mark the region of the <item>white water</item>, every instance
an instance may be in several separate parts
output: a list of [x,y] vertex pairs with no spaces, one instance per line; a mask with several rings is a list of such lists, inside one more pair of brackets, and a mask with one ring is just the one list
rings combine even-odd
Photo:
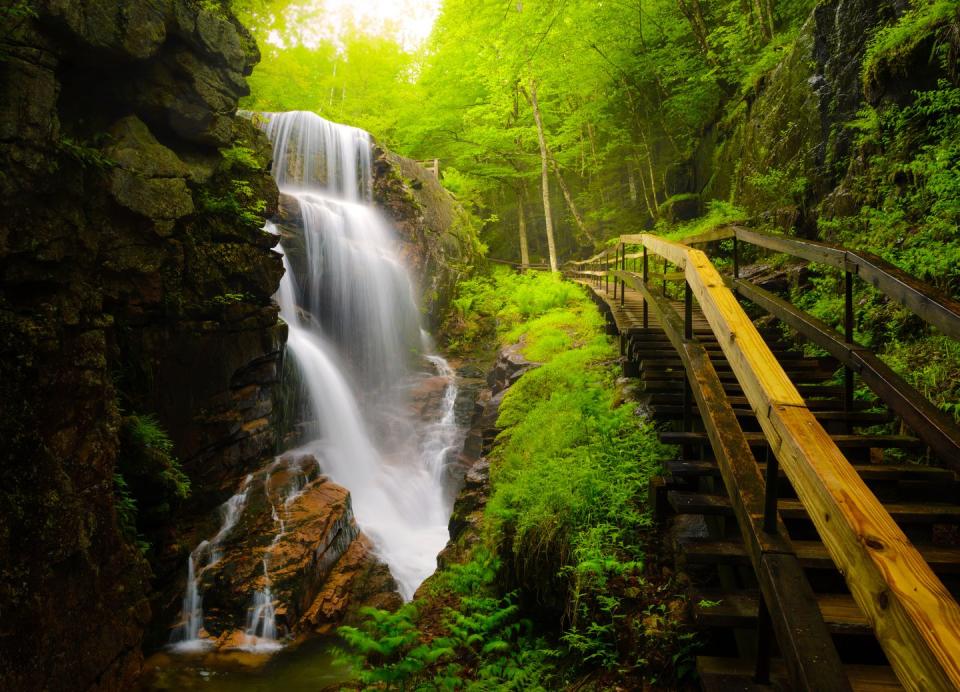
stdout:
[[[440,420],[419,430],[405,410],[404,392],[412,353],[421,349],[420,324],[409,275],[397,252],[392,230],[371,204],[371,140],[364,131],[327,122],[310,112],[265,114],[265,131],[274,144],[273,172],[282,192],[297,199],[303,219],[303,240],[283,237],[281,245],[287,270],[276,298],[289,328],[288,349],[308,393],[315,434],[324,449],[321,463],[324,472],[351,492],[355,515],[362,530],[372,539],[380,557],[388,564],[405,599],[410,599],[418,585],[435,569],[437,554],[448,539],[449,504],[444,491],[444,464],[460,433],[453,420],[453,404],[457,394],[453,371],[439,355],[427,356],[447,382]],[[291,251],[301,251],[299,263],[291,261]]]
[[[247,618],[244,641],[242,649],[255,652],[266,653],[278,650],[282,645],[278,640],[278,628],[276,622],[276,609],[271,588],[270,559],[274,550],[286,533],[286,514],[290,506],[303,492],[310,479],[309,470],[304,469],[302,465],[303,457],[293,457],[285,463],[278,459],[274,461],[267,470],[264,482],[264,492],[271,507],[271,515],[278,528],[269,548],[265,551],[262,561],[264,580],[264,588],[255,592]],[[283,469],[293,471],[293,475],[279,505],[275,501],[275,493],[272,485],[273,473],[281,464]]]
[[[287,351],[307,392],[309,435],[300,450],[318,459],[323,472],[350,491],[356,520],[394,576],[402,596],[409,601],[419,584],[435,570],[437,554],[447,542],[450,501],[444,488],[449,455],[463,442],[463,433],[453,420],[457,389],[454,373],[442,356],[432,354],[429,336],[421,328],[410,277],[396,249],[392,230],[371,204],[372,152],[370,136],[361,130],[331,123],[309,112],[263,114],[264,129],[274,145],[273,173],[282,192],[297,199],[302,217],[302,237],[280,237],[285,271],[276,299],[289,330]],[[222,558],[219,547],[242,513],[252,475],[247,477],[238,493],[222,506],[223,522],[215,537],[198,545],[188,559],[187,582],[180,622],[170,638],[176,650],[198,650],[210,645],[204,640],[201,575]],[[299,468],[296,482],[277,506],[269,482],[279,459],[265,469],[265,487],[278,531],[263,558],[264,587],[252,594],[245,629],[245,650],[268,653],[280,648],[274,597],[271,591],[270,553],[285,534],[284,513],[310,478]],[[413,377],[409,365],[419,351],[446,383],[438,420],[419,425],[407,409],[406,395]],[[281,232],[270,222],[264,230],[276,234]]]

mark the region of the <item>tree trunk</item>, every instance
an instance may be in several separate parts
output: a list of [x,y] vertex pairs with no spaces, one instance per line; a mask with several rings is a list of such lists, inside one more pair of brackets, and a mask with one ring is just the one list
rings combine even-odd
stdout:
[[700,0],[677,0],[678,7],[690,25],[695,38],[705,56],[709,56],[709,46],[708,37],[709,33],[704,19]]
[[628,160],[626,165],[627,171],[629,191],[629,196],[632,203],[636,204],[638,200],[637,188],[633,165]]
[[550,265],[552,272],[556,273],[558,268],[555,245],[549,193],[549,168],[547,150],[543,127],[537,97],[537,82],[534,78],[531,82],[530,97],[535,123],[537,128],[541,160],[541,180],[546,232]]
[[519,237],[521,261],[522,269],[527,269],[529,265],[529,253],[527,237],[524,205],[525,195],[522,187],[518,187],[517,192],[518,231]]
[[580,213],[561,174],[558,163],[548,148],[547,154],[557,180],[569,209],[580,232],[584,235],[595,245],[597,241],[595,237],[586,226]]

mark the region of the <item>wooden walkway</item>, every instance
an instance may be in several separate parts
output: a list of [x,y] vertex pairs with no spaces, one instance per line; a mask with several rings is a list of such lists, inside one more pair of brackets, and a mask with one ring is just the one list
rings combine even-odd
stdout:
[[[723,280],[706,268],[699,295],[693,290],[705,258],[669,247],[663,252],[685,272],[652,276],[626,271],[626,253],[569,267],[568,276],[588,287],[607,319],[610,333],[619,335],[625,374],[640,378],[643,402],[662,427],[661,440],[677,445],[679,452],[650,490],[657,518],[673,524],[676,558],[691,580],[690,595],[695,622],[707,633],[707,648],[697,660],[703,687],[708,690],[798,689],[827,690],[960,690],[960,488],[949,444],[960,436],[942,417],[932,416],[906,384],[883,373],[895,392],[878,386],[874,400],[853,399],[852,377],[844,367],[859,348],[850,340],[839,356],[808,357],[779,324],[758,330],[741,322],[746,319]],[[927,421],[936,429],[919,437],[904,422]],[[778,322],[792,326],[795,316],[776,305]],[[792,421],[802,414],[801,439],[790,440]],[[683,299],[665,297],[664,284]],[[788,408],[776,425],[770,420]]]

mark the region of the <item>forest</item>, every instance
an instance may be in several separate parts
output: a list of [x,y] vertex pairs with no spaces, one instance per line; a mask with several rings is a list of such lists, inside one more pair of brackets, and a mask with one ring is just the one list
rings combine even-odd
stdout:
[[960,0],[2,0],[0,8],[0,467],[0,690],[693,690],[702,689],[943,690],[960,689]]

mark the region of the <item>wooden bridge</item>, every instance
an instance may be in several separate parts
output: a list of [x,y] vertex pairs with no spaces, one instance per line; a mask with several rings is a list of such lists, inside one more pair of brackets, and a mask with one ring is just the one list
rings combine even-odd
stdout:
[[[673,516],[676,554],[691,579],[695,621],[712,635],[697,663],[704,689],[729,691],[761,689],[828,690],[960,690],[960,482],[960,429],[869,350],[854,342],[853,280],[863,279],[950,337],[960,340],[960,305],[876,257],[830,245],[728,227],[678,244],[647,234],[622,236],[618,245],[586,261],[568,265],[566,275],[590,287],[620,342],[626,374],[639,377],[651,414],[664,424],[661,438],[683,450],[651,488],[651,499],[661,521]],[[844,273],[844,333],[840,333],[781,298],[741,278],[739,262],[744,243],[831,266]],[[719,241],[732,241],[732,275],[724,278],[698,246]],[[758,330],[740,303],[774,318]],[[797,346],[796,336],[829,355],[812,357]],[[875,400],[855,398],[856,378],[872,390]]]

